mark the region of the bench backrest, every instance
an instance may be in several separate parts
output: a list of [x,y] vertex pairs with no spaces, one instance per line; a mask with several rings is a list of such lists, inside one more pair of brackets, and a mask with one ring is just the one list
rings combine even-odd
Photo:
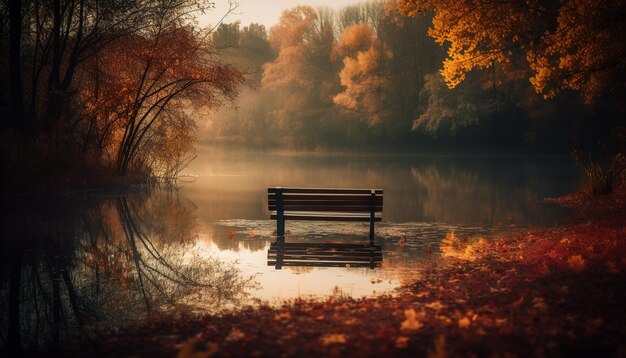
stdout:
[[383,194],[383,189],[311,188],[268,188],[268,207],[272,219],[276,219],[281,210],[286,220],[322,220],[345,221],[374,221],[378,222],[382,220]]

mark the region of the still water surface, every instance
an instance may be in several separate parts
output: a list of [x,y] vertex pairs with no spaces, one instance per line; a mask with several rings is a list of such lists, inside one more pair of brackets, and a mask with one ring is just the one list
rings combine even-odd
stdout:
[[[236,261],[237,267],[247,274],[254,275],[260,288],[251,295],[267,300],[284,299],[314,295],[344,294],[356,297],[390,291],[439,253],[439,241],[452,232],[458,237],[489,237],[504,230],[517,230],[532,225],[543,225],[553,223],[564,215],[563,210],[543,202],[543,198],[565,194],[576,185],[576,170],[568,158],[541,158],[513,157],[373,155],[230,151],[204,147],[198,159],[186,171],[188,183],[182,183],[181,193],[196,204],[195,214],[202,226],[198,244],[222,258]],[[380,188],[384,190],[383,222],[376,227],[378,241],[383,247],[383,269],[351,268],[318,268],[302,267],[277,269],[267,265],[267,251],[275,233],[275,222],[268,220],[267,188],[272,186],[337,187]],[[286,242],[363,242],[368,232],[368,224],[287,221],[286,229],[291,233]]]
[[[554,223],[566,214],[563,210],[543,202],[543,198],[565,194],[577,186],[577,171],[568,158],[448,157],[389,155],[356,155],[237,151],[205,147],[187,170],[177,190],[157,190],[126,193],[78,193],[45,197],[2,196],[2,245],[0,253],[0,313],[2,336],[14,340],[18,331],[22,345],[33,347],[55,344],[84,333],[86,324],[111,329],[160,311],[174,308],[198,311],[211,311],[259,300],[278,302],[299,297],[338,295],[357,297],[393,291],[407,277],[419,274],[419,269],[437,260],[441,240],[452,233],[458,237],[487,239],[502,231],[522,230],[527,227]],[[377,241],[383,248],[383,265],[376,269],[348,267],[329,268],[285,267],[280,270],[267,264],[268,249],[274,238],[275,222],[270,220],[267,208],[267,189],[271,186],[336,187],[380,188],[384,190],[383,222],[376,226]],[[287,221],[287,242],[319,243],[324,242],[367,242],[368,224]]]

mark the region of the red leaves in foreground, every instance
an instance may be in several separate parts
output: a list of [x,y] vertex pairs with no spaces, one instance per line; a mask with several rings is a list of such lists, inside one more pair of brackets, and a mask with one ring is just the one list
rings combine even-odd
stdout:
[[64,353],[82,356],[95,354],[109,356],[127,355],[150,356],[300,356],[374,356],[387,355],[426,356],[467,355],[488,356],[492,355],[621,356],[626,355],[626,331],[624,303],[626,299],[626,248],[623,209],[608,217],[585,223],[534,231],[482,244],[473,260],[447,259],[442,267],[427,270],[396,295],[356,300],[295,301],[280,307],[258,306],[207,317],[164,317],[127,330],[113,337],[66,347]]

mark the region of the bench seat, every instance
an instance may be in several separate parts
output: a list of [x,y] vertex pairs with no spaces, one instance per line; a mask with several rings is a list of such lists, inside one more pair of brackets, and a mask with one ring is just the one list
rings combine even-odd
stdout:
[[[349,213],[340,211],[330,212],[322,212],[324,213],[309,211],[311,212],[301,212],[285,211],[284,216],[285,220],[303,220],[326,221],[352,221],[369,222],[371,218],[369,213]],[[377,214],[374,218],[375,223],[382,221],[382,214]],[[271,219],[277,219],[277,212],[273,211],[271,214]]]

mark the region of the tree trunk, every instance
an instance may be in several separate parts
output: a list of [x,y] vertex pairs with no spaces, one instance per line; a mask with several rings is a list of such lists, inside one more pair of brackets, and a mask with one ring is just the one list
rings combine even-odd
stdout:
[[61,102],[63,99],[59,92],[60,83],[61,59],[62,54],[61,49],[61,33],[62,21],[60,0],[54,0],[53,5],[52,43],[52,65],[48,85],[48,113],[43,116],[43,125],[44,129],[50,131],[52,124],[52,122],[57,120],[61,106]]
[[9,0],[10,40],[9,58],[10,86],[10,94],[12,118],[12,127],[20,132],[24,136],[28,135],[30,129],[25,120],[23,107],[21,65],[20,67],[21,53],[22,3],[21,0]]

